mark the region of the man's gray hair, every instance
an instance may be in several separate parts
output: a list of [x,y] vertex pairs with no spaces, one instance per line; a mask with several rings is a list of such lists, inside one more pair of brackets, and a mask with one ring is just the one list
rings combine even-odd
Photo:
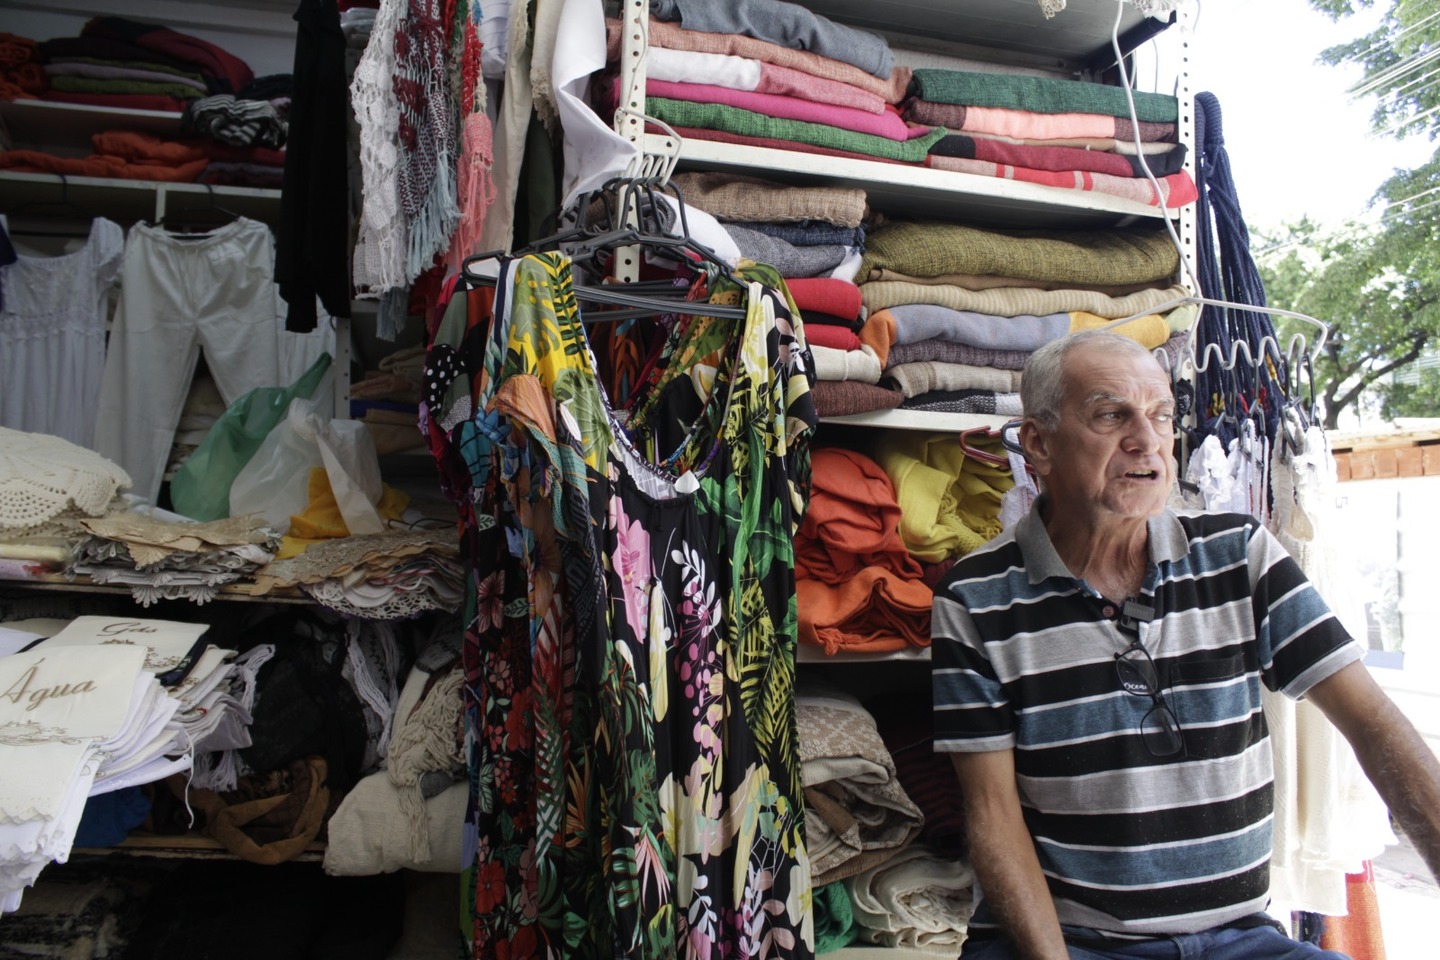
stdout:
[[1064,363],[1069,351],[1080,344],[1097,340],[1112,346],[1117,350],[1152,355],[1145,347],[1133,339],[1105,330],[1086,330],[1050,342],[1033,352],[1024,364],[1020,389],[1023,416],[1034,419],[1047,430],[1052,431],[1058,427],[1064,396]]

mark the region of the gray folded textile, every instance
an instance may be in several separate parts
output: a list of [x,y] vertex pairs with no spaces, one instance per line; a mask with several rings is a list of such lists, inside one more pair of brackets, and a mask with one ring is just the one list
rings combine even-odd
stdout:
[[798,246],[809,246],[837,244],[849,247],[864,247],[865,226],[853,228],[836,225],[816,220],[796,222],[752,221],[739,223],[738,225]]
[[877,77],[888,78],[895,65],[894,55],[884,37],[836,23],[801,6],[781,0],[731,0],[722,4],[711,0],[651,0],[651,11],[657,19],[680,22],[684,29],[713,33],[739,34],[794,49],[807,50],[856,66]]
[[743,257],[773,266],[784,278],[806,278],[827,275],[844,260],[848,252],[846,247],[838,245],[797,246],[785,241],[733,223],[725,223],[724,227],[739,248]]
[[891,366],[927,360],[966,364],[1008,370],[1021,370],[1030,355],[1030,351],[1012,350],[991,350],[943,339],[932,339],[904,344],[892,344],[886,362]]
[[905,304],[888,308],[895,321],[895,344],[907,344],[934,338],[939,338],[993,350],[1033,351],[1047,343],[1069,333],[1070,319],[1069,313],[1058,313],[1041,316],[1002,317],[957,310],[932,304]]

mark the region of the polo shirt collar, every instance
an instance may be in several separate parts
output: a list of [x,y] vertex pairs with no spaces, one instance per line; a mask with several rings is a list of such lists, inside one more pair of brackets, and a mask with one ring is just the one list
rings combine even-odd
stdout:
[[[1037,584],[1051,577],[1076,579],[1056,551],[1041,518],[1041,510],[1047,500],[1042,494],[1033,504],[1030,512],[1019,520],[1015,529],[1015,540],[1021,552],[1030,583]],[[1148,548],[1151,564],[1183,560],[1188,550],[1188,540],[1176,514],[1167,507],[1163,512],[1148,521]]]

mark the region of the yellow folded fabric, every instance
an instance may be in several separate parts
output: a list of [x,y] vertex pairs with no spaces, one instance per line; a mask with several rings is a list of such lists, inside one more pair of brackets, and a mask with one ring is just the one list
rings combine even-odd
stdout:
[[[1170,328],[1165,316],[1158,314],[1150,314],[1112,328],[1110,332],[1125,336],[1140,343],[1148,349],[1153,349],[1163,344],[1170,336]],[[1115,321],[1094,314],[1082,311],[1071,311],[1069,333],[1073,334],[1086,330],[1097,329]]]
[[[290,531],[283,539],[276,559],[281,560],[300,555],[312,544],[322,540],[350,536],[349,531],[344,522],[324,467],[311,468],[308,480],[308,502],[304,511],[291,517]],[[382,484],[382,495],[375,508],[383,520],[397,520],[402,517],[410,499],[409,495],[386,484]]]
[[875,458],[893,482],[901,512],[900,534],[912,557],[931,564],[962,555],[981,546],[1002,531],[998,518],[1001,497],[1014,484],[1009,469],[968,456],[954,435],[896,431],[878,441]]

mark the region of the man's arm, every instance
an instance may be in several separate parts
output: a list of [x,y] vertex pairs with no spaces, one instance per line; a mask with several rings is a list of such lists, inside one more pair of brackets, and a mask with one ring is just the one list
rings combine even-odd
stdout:
[[1021,960],[1063,960],[1068,957],[1053,902],[1035,852],[1033,842],[1024,821],[1015,782],[1013,750],[972,753],[960,752],[950,754],[965,802],[966,828],[971,862],[990,909]]
[[1433,875],[1440,880],[1440,761],[1409,720],[1379,686],[1363,665],[1357,660],[1311,688],[1305,696],[1318,706],[1351,744],[1360,763],[1399,825],[1423,856]]

